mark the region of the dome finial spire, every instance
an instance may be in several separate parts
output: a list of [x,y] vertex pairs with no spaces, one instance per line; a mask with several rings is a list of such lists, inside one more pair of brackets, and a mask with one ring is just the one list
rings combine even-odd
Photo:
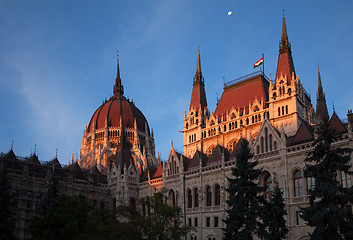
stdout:
[[115,84],[113,90],[114,95],[117,97],[122,97],[124,94],[123,86],[122,85],[120,76],[119,61],[119,52],[117,49],[117,74]]

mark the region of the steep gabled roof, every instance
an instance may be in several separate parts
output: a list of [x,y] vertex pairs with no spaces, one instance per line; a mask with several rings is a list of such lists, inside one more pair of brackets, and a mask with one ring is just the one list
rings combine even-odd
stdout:
[[35,164],[40,164],[39,160],[36,154],[34,154],[25,160],[27,161],[25,162]]
[[253,103],[255,99],[261,101],[262,99],[267,102],[268,100],[268,94],[269,82],[260,74],[256,75],[248,78],[242,81],[233,84],[229,86],[225,87],[214,114],[216,116],[222,115],[226,113],[234,106],[235,109],[239,109],[248,112],[249,103]]
[[54,165],[54,167],[62,168],[62,167],[58,159],[57,158],[56,156],[54,159],[48,162],[48,165]]
[[331,117],[330,122],[330,126],[331,128],[336,130],[337,133],[343,133],[347,131],[347,129],[346,129],[341,121],[335,112],[334,112],[332,116]]
[[160,162],[157,169],[152,178],[153,179],[162,177],[163,169],[163,167],[162,162]]
[[142,174],[140,178],[140,181],[147,181],[148,179],[148,174],[150,175],[150,179],[154,179],[153,178],[157,170],[157,168],[153,166],[148,166],[144,172]]
[[237,153],[241,150],[241,142],[246,139],[242,138],[240,138],[239,140],[234,147],[232,153],[230,155],[231,157],[235,157]]
[[286,76],[288,80],[288,84],[291,84],[292,74],[293,73],[294,73],[294,77],[296,77],[296,75],[292,57],[291,52],[291,46],[289,41],[288,40],[285,18],[284,14],[283,12],[282,33],[280,43],[278,60],[276,76],[277,80],[281,75]]
[[193,87],[189,110],[194,109],[197,111],[201,108],[202,113],[206,107],[207,109],[207,103],[205,90],[204,85],[204,80],[201,69],[200,50],[198,52],[198,56],[196,73],[193,80]]
[[5,155],[5,157],[6,159],[16,161],[16,160],[19,161],[16,156],[12,149]]
[[134,162],[132,156],[131,151],[125,139],[124,139],[121,145],[117,148],[114,160],[114,164],[115,163],[117,167],[121,166],[121,171],[123,171],[125,165],[128,169],[131,163],[134,167]]
[[222,146],[221,146],[217,144],[217,145],[213,150],[211,155],[209,155],[208,160],[206,164],[206,166],[209,166],[218,163],[222,161],[222,153],[224,153],[225,162],[226,161],[228,160],[230,155],[227,149]]
[[73,171],[73,174],[74,178],[80,179],[83,180],[87,180],[86,177],[85,173],[84,172],[79,165],[78,162],[76,162],[66,168],[70,169],[69,170]]
[[187,170],[195,169],[199,167],[200,165],[200,158],[202,162],[202,166],[205,166],[207,162],[207,158],[206,154],[203,153],[198,150],[197,150],[194,155],[189,164],[187,168]]
[[308,123],[304,122],[300,125],[300,126],[293,138],[290,144],[291,145],[295,145],[307,142],[314,140],[314,130]]

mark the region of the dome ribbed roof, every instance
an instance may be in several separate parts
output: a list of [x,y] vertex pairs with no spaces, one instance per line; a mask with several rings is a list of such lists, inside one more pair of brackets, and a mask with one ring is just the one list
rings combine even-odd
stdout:
[[117,75],[115,80],[115,84],[113,90],[114,96],[109,99],[109,101],[105,101],[94,113],[87,128],[87,133],[91,132],[95,129],[100,129],[105,127],[107,122],[109,127],[120,127],[120,121],[121,116],[123,120],[123,128],[134,128],[134,119],[136,119],[137,130],[144,132],[147,131],[148,135],[150,136],[149,128],[148,123],[145,117],[142,113],[134,104],[134,103],[128,100],[124,96],[124,89],[121,82],[119,64],[119,58],[117,64]]
[[149,128],[148,123],[145,117],[139,109],[130,101],[123,97],[119,97],[113,96],[109,101],[105,102],[97,109],[93,115],[87,128],[87,133],[91,132],[95,129],[100,129],[105,127],[107,121],[109,127],[120,127],[120,119],[122,114],[123,122],[123,126],[126,128],[134,128],[134,119],[136,119],[137,129],[144,132],[146,131],[145,126],[147,126],[147,131],[149,135]]

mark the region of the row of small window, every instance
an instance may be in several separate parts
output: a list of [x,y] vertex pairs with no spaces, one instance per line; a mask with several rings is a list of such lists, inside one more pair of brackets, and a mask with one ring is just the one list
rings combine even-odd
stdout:
[[189,136],[189,143],[195,142],[196,140],[196,134],[193,134]]
[[[31,191],[27,191],[25,194],[24,198],[25,200],[25,208],[32,209],[33,207],[36,208],[40,204],[42,197],[41,193],[34,193]],[[14,189],[12,190],[11,191],[11,198],[10,205],[15,208],[18,208],[19,196],[19,191]]]
[[[285,88],[284,86],[280,86],[279,89],[279,94],[280,96],[284,94],[285,94]],[[276,91],[274,94],[273,92],[273,99],[276,100],[277,95]],[[291,96],[291,92],[292,92],[291,88],[288,88],[288,95]]]
[[279,116],[283,115],[288,114],[288,105],[285,106],[279,107],[278,108],[278,116]]
[[176,164],[176,160],[175,162],[173,155],[172,158],[170,162],[169,161],[168,176],[172,175],[177,174],[179,173],[179,169],[177,165]]
[[[298,170],[294,172],[293,177],[293,193],[294,197],[299,197],[304,195],[304,191],[303,184],[304,179],[301,171]],[[265,199],[269,199],[272,193],[273,189],[273,185],[272,178],[270,174],[266,174],[264,178],[264,185],[266,189],[264,193]],[[339,175],[340,179],[340,183],[341,183],[343,188],[348,188],[352,187],[352,185],[351,176],[345,172],[344,171],[340,171]],[[309,194],[309,191],[313,189],[315,185],[315,179],[311,177],[307,177],[306,179],[305,177],[306,190],[306,194]]]
[[[204,138],[212,136],[217,134],[216,129],[217,128],[212,128],[214,129],[210,129],[207,131],[202,132],[202,138]],[[251,117],[251,124],[256,123],[261,121],[261,115],[259,114],[256,115]],[[236,121],[235,121],[228,124],[228,130],[232,130],[238,128],[238,122]],[[239,125],[241,128],[244,124],[244,123],[242,118],[241,120],[239,120]],[[245,119],[245,124],[248,125],[250,124],[250,119],[248,118]],[[227,130],[227,124],[223,125],[223,132],[226,132]],[[264,118],[267,113],[267,117],[269,118],[269,114],[270,113],[266,112],[264,114]],[[218,127],[218,132],[221,132],[221,126]],[[210,126],[214,125],[214,122],[211,122]]]
[[[257,145],[256,150],[256,154],[262,153],[275,150],[276,152],[277,148],[277,142],[273,140],[272,134],[268,134],[268,129],[266,126],[265,131],[265,137],[261,136],[260,139],[260,145]],[[260,148],[261,146],[261,150]]]
[[[194,219],[194,223],[192,226],[192,218],[188,218],[188,226],[191,227],[198,227],[198,219],[196,216]],[[213,224],[212,226],[215,227],[219,227],[219,217],[213,217]],[[211,227],[211,221],[211,217],[205,217],[205,227]]]
[[[212,190],[211,186],[207,185],[205,188],[205,197],[206,201],[205,205],[208,206],[212,206],[212,204],[215,206],[219,206],[220,204],[220,185],[216,184],[215,184]],[[188,188],[187,191],[187,208],[198,207],[199,207],[199,192],[198,188],[195,188],[192,190]],[[212,197],[213,194],[213,199]]]

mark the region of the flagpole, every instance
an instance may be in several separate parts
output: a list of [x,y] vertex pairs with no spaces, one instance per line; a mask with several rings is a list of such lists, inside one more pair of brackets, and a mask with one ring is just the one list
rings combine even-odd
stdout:
[[262,54],[263,62],[263,75],[265,75],[264,70],[264,54]]

